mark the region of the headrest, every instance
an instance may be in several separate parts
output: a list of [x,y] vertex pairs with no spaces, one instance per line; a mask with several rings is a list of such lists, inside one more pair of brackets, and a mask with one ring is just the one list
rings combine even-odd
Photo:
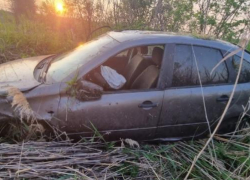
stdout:
[[164,50],[162,48],[156,47],[153,49],[152,55],[152,59],[155,64],[159,66],[160,66],[162,61],[163,55]]
[[141,46],[141,54],[146,55],[148,54],[148,46]]
[[132,57],[134,57],[138,52],[137,48],[134,48],[133,51]]

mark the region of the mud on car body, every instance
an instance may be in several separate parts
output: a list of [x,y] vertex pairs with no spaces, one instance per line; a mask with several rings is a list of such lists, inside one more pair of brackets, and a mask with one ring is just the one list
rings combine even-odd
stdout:
[[[131,138],[139,140],[156,139],[176,140],[203,136],[208,133],[208,126],[213,127],[222,113],[232,91],[239,65],[241,52],[235,55],[219,65],[217,69],[210,75],[212,68],[226,55],[239,47],[229,43],[217,40],[207,40],[186,36],[161,32],[135,31],[123,31],[121,32],[110,32],[71,51],[57,55],[44,56],[18,60],[0,65],[0,119],[1,123],[15,116],[10,100],[6,96],[9,87],[15,87],[22,91],[39,121],[45,121],[58,128],[72,135],[89,136],[92,131],[90,127],[94,125],[108,139]],[[225,126],[231,122],[235,122],[242,111],[242,106],[247,103],[250,93],[250,54],[245,51],[243,66],[240,77],[240,81],[238,85],[232,102],[223,123]],[[100,73],[98,69],[102,65],[109,66],[125,77],[127,82],[122,89],[114,90],[102,86],[95,77],[94,73]],[[206,119],[201,88],[198,73],[201,79],[209,124]]]

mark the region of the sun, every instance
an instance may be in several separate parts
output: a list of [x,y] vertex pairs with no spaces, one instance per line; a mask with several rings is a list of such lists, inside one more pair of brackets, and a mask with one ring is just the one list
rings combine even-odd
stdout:
[[56,1],[55,5],[56,11],[60,13],[64,12],[65,8],[64,10],[64,5],[63,1]]

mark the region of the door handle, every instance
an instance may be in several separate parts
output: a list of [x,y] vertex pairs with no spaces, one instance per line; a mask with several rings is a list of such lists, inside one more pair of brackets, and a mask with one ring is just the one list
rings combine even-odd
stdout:
[[154,103],[150,101],[147,101],[143,102],[144,103],[138,105],[139,108],[148,109],[158,107],[158,103]]
[[[219,97],[215,100],[218,102],[225,102],[229,101],[229,96],[227,95],[223,95]],[[233,97],[233,99],[234,99],[234,98]]]

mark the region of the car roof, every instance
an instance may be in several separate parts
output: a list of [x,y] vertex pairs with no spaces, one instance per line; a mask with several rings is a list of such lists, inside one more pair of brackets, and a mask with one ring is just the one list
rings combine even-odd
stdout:
[[111,36],[120,42],[123,42],[132,40],[145,39],[145,38],[152,39],[152,38],[157,39],[157,38],[164,39],[181,39],[185,41],[198,41],[200,40],[209,42],[218,43],[232,47],[237,48],[239,47],[235,45],[225,41],[206,36],[203,37],[199,35],[197,37],[194,35],[186,33],[176,33],[172,32],[156,31],[150,31],[130,30],[126,30],[124,31],[115,31],[109,32],[110,37]]
[[[167,32],[159,31],[151,31],[131,30],[126,30],[124,31],[112,31],[107,34],[119,42],[124,42],[141,40],[145,40],[145,44],[146,43],[151,40],[165,40],[167,44],[168,43],[188,44],[192,44],[211,47],[225,50],[227,52],[231,52],[234,50],[238,49],[240,47],[225,41],[204,36],[205,37],[192,35],[191,34]],[[246,58],[249,62],[250,60],[250,55],[247,53],[245,53],[244,58]],[[241,55],[239,51],[238,55]]]

